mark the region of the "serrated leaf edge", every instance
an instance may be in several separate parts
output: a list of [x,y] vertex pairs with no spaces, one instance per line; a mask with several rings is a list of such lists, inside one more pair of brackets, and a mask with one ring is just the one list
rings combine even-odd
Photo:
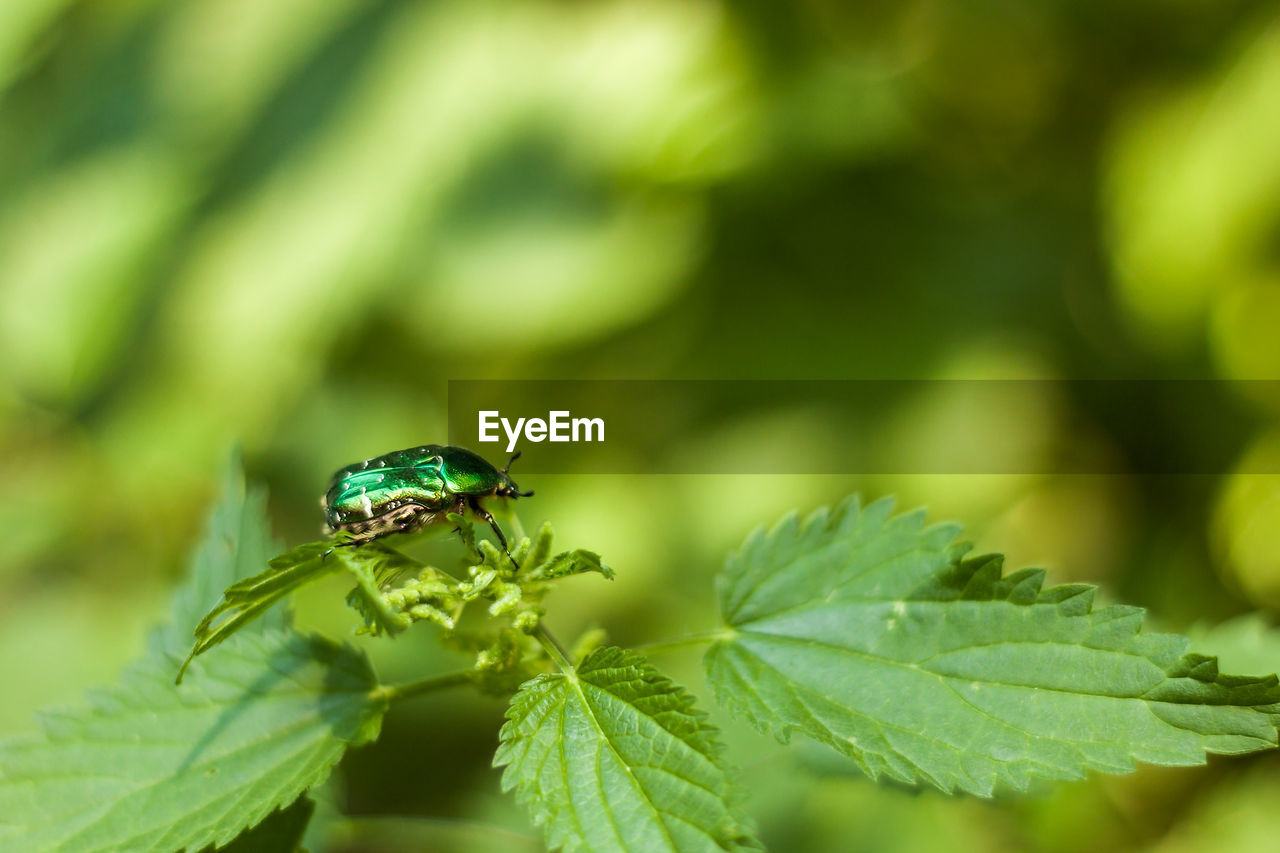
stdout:
[[[763,850],[754,836],[754,828],[741,809],[744,796],[735,781],[735,771],[723,761],[724,744],[718,739],[719,732],[689,692],[657,669],[638,653],[618,647],[606,646],[594,650],[570,673],[557,672],[540,674],[522,684],[508,706],[505,716],[506,720],[499,733],[500,744],[492,763],[495,768],[503,768],[500,786],[505,793],[514,790],[517,802],[528,809],[535,825],[546,832],[548,847],[573,853],[583,847],[578,839],[570,834],[550,809],[539,808],[537,787],[532,780],[518,777],[513,764],[518,725],[537,704],[535,689],[551,682],[564,682],[578,692],[580,701],[592,712],[579,682],[582,673],[606,669],[635,667],[646,671],[645,680],[676,698],[678,703],[674,710],[688,717],[695,727],[696,744],[686,741],[725,777],[724,800],[737,825],[725,828],[727,833],[736,835],[727,850]],[[685,740],[629,701],[617,697],[678,739]],[[618,761],[631,772],[613,745],[608,743]],[[640,791],[645,787],[632,776],[633,782]],[[604,731],[597,719],[595,728]]]
[[[1189,677],[1203,684],[1237,687],[1276,688],[1280,681],[1274,674],[1259,677],[1220,675],[1216,657],[1188,653],[1190,640],[1175,634],[1140,631],[1145,609],[1129,605],[1110,605],[1095,609],[1097,587],[1086,584],[1067,584],[1045,588],[1046,571],[1032,567],[1003,575],[1003,555],[987,554],[965,559],[970,543],[952,541],[947,547],[952,575],[949,580],[963,592],[953,600],[1005,602],[1020,606],[1053,606],[1062,617],[1092,617],[1098,627],[1112,623],[1112,645],[1083,645],[1088,648],[1137,654],[1163,669],[1167,680]],[[884,497],[864,507],[856,494],[842,501],[833,512],[822,506],[808,515],[802,524],[796,511],[789,512],[770,528],[760,526],[752,530],[742,546],[727,557],[725,570],[716,578],[721,605],[730,600],[729,586],[733,578],[748,570],[743,555],[771,553],[794,547],[810,537],[836,532],[871,515],[887,523],[912,524],[920,535],[954,540],[962,528],[957,524],[944,522],[924,527],[924,507],[892,516],[893,498]],[[796,732],[812,737],[851,758],[873,780],[885,775],[911,785],[918,780],[910,775],[892,772],[892,767],[879,771],[865,761],[857,748],[837,738],[823,736],[801,724],[762,719],[743,696],[708,677],[714,698],[725,710],[786,745]],[[732,616],[746,599],[733,602],[733,611],[722,610],[726,631],[711,644],[704,658],[709,677],[715,653],[733,643],[735,634],[752,623],[733,624]],[[1280,743],[1280,692],[1270,701],[1231,705],[1253,709],[1267,717],[1273,727],[1268,745]],[[948,794],[958,788],[984,796],[992,796],[995,786],[973,788],[935,778],[922,768],[912,765],[914,774]],[[1087,762],[1079,774],[1044,773],[1040,778],[1055,780],[1084,778],[1086,770],[1110,770]],[[1205,747],[1197,764],[1205,763],[1205,754],[1236,754],[1253,750],[1228,750]],[[1194,707],[1196,703],[1174,703],[1144,695],[1136,698],[1148,703]],[[1016,790],[1026,790],[1026,785],[1002,774],[998,780]],[[1145,649],[1120,648],[1121,637]],[[1127,770],[1136,768],[1136,760],[1130,757]],[[898,661],[886,660],[886,665],[903,665]],[[934,597],[906,600],[937,601]],[[1162,717],[1168,725],[1178,725]]]

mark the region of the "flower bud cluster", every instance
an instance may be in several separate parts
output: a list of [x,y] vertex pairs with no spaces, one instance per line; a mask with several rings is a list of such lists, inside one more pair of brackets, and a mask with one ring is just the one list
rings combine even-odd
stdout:
[[[575,560],[580,551],[551,556],[551,528],[545,525],[533,540],[523,538],[509,555],[483,540],[476,541],[469,522],[451,517],[458,525],[472,565],[468,565],[466,578],[460,579],[418,562],[417,576],[392,588],[383,585],[380,595],[387,608],[408,622],[429,621],[441,627],[449,644],[476,653],[475,670],[498,679],[510,679],[527,667],[527,661],[541,654],[530,636],[536,632],[545,612],[540,602],[558,576],[588,569],[600,570],[597,557],[594,565]],[[488,601],[487,615],[507,620],[507,625],[475,629],[458,627],[466,606],[474,601]],[[414,562],[401,555],[395,555],[411,566]],[[395,577],[389,571],[383,577]]]

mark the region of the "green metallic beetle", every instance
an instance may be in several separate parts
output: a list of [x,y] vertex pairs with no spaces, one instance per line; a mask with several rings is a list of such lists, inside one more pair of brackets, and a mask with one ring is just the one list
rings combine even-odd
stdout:
[[445,521],[449,513],[462,514],[468,509],[491,526],[504,550],[508,550],[505,536],[492,515],[480,502],[485,497],[529,497],[533,492],[521,492],[508,474],[510,466],[520,454],[514,454],[500,471],[477,454],[458,446],[426,445],[393,452],[349,465],[336,472],[322,502],[330,533],[351,533],[346,545],[360,545],[390,534],[413,532]]

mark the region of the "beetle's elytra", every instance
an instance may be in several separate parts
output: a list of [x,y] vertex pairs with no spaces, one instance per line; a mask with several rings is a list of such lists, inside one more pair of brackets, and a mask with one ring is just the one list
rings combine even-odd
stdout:
[[416,531],[444,521],[449,513],[463,514],[468,509],[491,526],[503,548],[508,549],[505,536],[490,512],[482,506],[481,500],[487,497],[529,497],[533,491],[521,492],[508,473],[511,464],[520,454],[514,454],[503,469],[498,469],[478,455],[462,447],[439,445],[426,445],[389,453],[349,465],[336,472],[323,500],[328,528],[331,533],[345,532],[354,537],[346,544],[359,545],[387,535]]

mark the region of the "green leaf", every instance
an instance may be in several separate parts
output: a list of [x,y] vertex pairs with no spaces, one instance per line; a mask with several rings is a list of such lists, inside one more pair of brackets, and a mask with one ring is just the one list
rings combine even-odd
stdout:
[[347,599],[364,616],[374,633],[398,633],[408,627],[410,621],[387,606],[380,589],[400,576],[421,568],[418,564],[396,551],[375,542],[357,548],[340,546],[340,540],[307,543],[266,561],[267,570],[226,587],[219,604],[207,613],[195,628],[196,640],[176,678],[179,684],[191,661],[253,622],[277,602],[306,585],[343,569],[352,573],[358,584]]
[[731,786],[714,730],[694,707],[692,697],[635,654],[613,647],[596,650],[572,672],[541,675],[525,683],[511,702],[494,765],[504,767],[502,789],[516,789],[518,799],[529,808],[536,824],[543,826],[549,847],[567,851],[711,851],[755,849],[750,827],[733,805]]
[[208,612],[195,628],[195,642],[177,674],[176,681],[180,684],[187,668],[194,658],[222,642],[269,610],[278,601],[303,586],[340,569],[344,564],[324,556],[334,549],[331,543],[317,542],[301,546],[263,563],[269,566],[265,571],[227,586],[224,591],[222,602]]
[[1003,577],[999,555],[962,559],[967,546],[952,544],[959,528],[949,524],[924,528],[922,511],[893,517],[887,500],[864,508],[852,499],[830,514],[820,509],[803,524],[790,515],[766,535],[758,530],[727,562],[718,590],[728,630],[707,652],[706,667],[715,695],[728,709],[784,741],[797,730],[849,756],[868,774],[989,796],[1000,786],[1023,791],[1034,778],[1080,778],[1086,771],[1129,772],[1137,760],[1166,765],[1202,764],[1206,752],[1243,753],[1275,746],[1280,697],[1276,677],[1248,678],[1219,675],[1215,659],[1186,653],[1187,640],[1174,635],[1140,633],[1143,610],[1124,606],[1093,608],[1094,588],[1080,584],[1042,589],[1043,571],[1025,570]]
[[553,529],[549,522],[544,522],[541,526],[532,540],[526,540],[530,546],[525,550],[523,541],[514,553],[522,567],[538,567],[550,557],[554,534]]
[[478,550],[473,525],[460,513],[447,513],[446,518],[456,529],[462,541],[468,564],[476,564],[481,562],[482,558]]
[[[315,802],[304,795],[287,807],[274,812],[256,826],[242,833],[226,846],[220,849],[220,853],[295,853],[300,850],[303,838],[315,808]],[[213,853],[213,848],[207,848],[205,853]]]
[[327,777],[347,748],[375,738],[387,703],[362,653],[315,638],[273,631],[243,633],[224,644],[219,653],[196,663],[186,686],[174,688],[169,658],[147,659],[126,670],[119,685],[89,693],[85,707],[45,713],[40,722],[44,733],[0,744],[0,849],[102,851],[170,851],[224,844]]
[[552,580],[573,575],[590,572],[596,572],[608,579],[614,579],[614,573],[611,568],[602,563],[600,555],[594,552],[581,549],[560,553],[543,562],[529,572],[528,578],[532,580]]
[[407,629],[411,623],[405,616],[391,608],[382,594],[383,587],[392,583],[398,578],[410,573],[416,573],[424,567],[395,550],[372,542],[358,548],[346,548],[337,554],[343,567],[349,570],[356,579],[357,585],[348,596],[347,600],[364,618],[369,633],[395,635]]
[[[324,779],[347,748],[375,737],[388,701],[362,652],[282,629],[291,619],[284,609],[269,610],[248,630],[227,641],[218,653],[195,664],[192,681],[180,689],[170,683],[179,658],[186,650],[190,629],[223,590],[262,566],[271,546],[262,491],[246,488],[234,465],[224,495],[212,514],[207,536],[192,560],[192,575],[176,594],[173,621],[154,635],[147,654],[127,669],[115,686],[91,692],[82,706],[46,712],[39,720],[43,732],[0,743],[0,850],[171,851],[268,836],[269,830],[240,834]],[[297,806],[271,818],[273,825],[299,813]]]
[[[217,604],[224,590],[239,581],[261,571],[268,563],[268,557],[281,547],[271,537],[266,514],[266,491],[259,487],[247,487],[238,455],[228,462],[220,500],[211,512],[201,544],[192,555],[186,580],[175,594],[171,621],[158,631],[152,641],[152,649],[182,656],[189,650],[193,631],[206,613]],[[258,623],[259,630],[280,630],[289,626],[290,617],[286,608],[277,608]]]

